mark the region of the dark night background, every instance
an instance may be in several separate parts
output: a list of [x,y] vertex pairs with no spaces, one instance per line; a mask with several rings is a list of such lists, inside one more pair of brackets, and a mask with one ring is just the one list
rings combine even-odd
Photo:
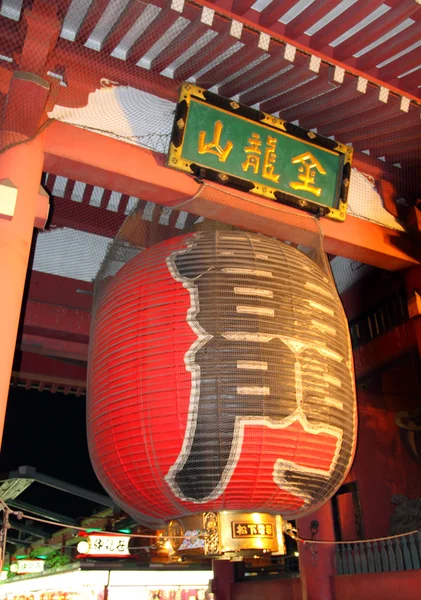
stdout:
[[[78,397],[59,393],[41,392],[11,386],[8,402],[4,435],[0,460],[0,475],[24,465],[32,466],[39,472],[98,493],[105,494],[92,468],[88,452],[86,429],[86,400],[84,396]],[[90,516],[97,508],[93,503],[34,482],[29,488],[19,496],[19,500],[74,517]]]

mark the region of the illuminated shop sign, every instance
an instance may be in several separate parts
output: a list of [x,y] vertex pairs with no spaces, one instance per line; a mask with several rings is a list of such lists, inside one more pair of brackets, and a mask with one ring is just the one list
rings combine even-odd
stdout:
[[131,536],[121,535],[89,534],[80,541],[77,546],[77,549],[80,555],[86,556],[103,557],[120,557],[129,556],[130,554],[128,546]]
[[16,564],[11,565],[11,570],[19,574],[40,573],[44,571],[44,560],[39,559],[35,560],[29,560],[23,559],[25,560],[18,560]]

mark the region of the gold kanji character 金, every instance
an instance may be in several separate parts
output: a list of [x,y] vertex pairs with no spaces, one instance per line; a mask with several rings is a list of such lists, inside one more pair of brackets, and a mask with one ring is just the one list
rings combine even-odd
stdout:
[[255,174],[257,174],[259,170],[260,165],[261,145],[260,135],[256,133],[252,133],[250,138],[248,138],[248,144],[250,144],[243,149],[247,155],[246,160],[242,163],[242,167],[243,171],[247,172],[250,166]]
[[228,140],[224,148],[221,145],[221,136],[223,127],[223,123],[219,120],[215,122],[213,136],[213,138],[211,142],[206,143],[206,131],[199,131],[198,150],[199,154],[206,154],[208,153],[217,156],[220,162],[225,162],[233,148],[233,143]]
[[290,185],[292,189],[310,192],[320,198],[322,192],[322,188],[314,186],[315,182],[316,171],[322,175],[326,175],[326,171],[318,160],[309,152],[306,152],[291,159],[292,164],[302,164],[299,168],[298,182],[291,182]]
[[263,164],[262,174],[263,178],[267,179],[276,183],[279,181],[280,175],[274,173],[274,164],[276,160],[276,149],[277,139],[271,136],[268,136],[267,141]]

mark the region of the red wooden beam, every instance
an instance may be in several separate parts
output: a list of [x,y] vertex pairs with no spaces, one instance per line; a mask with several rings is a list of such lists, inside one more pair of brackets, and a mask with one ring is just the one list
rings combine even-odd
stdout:
[[[267,52],[258,47],[259,38],[258,34],[249,30],[243,30],[242,35],[241,42],[245,44],[244,48],[237,50],[234,54],[199,77],[196,83],[206,88],[212,87],[214,84],[222,82],[235,73],[246,67]],[[246,74],[242,77],[246,79]]]
[[403,163],[407,161],[417,163],[419,164],[420,154],[420,144],[418,140],[414,140],[403,144],[400,142],[396,142],[392,144],[387,144],[386,150],[383,154],[387,160],[394,162],[398,162]]
[[28,298],[33,301],[68,307],[68,308],[89,311],[92,309],[93,294],[93,284],[91,283],[41,272],[31,269],[29,276],[29,283]]
[[[161,2],[162,7],[161,11],[145,31],[133,45],[128,52],[126,60],[129,60],[135,64],[141,57],[145,55],[164,34],[176,21],[180,17],[184,17],[191,20],[195,20],[200,13],[200,7],[189,5],[185,5],[182,14],[171,7],[171,2]],[[154,2],[155,6],[158,3]]]
[[[327,71],[328,67],[321,65],[321,72],[319,77],[312,79],[293,90],[293,92],[287,92],[277,97],[276,102],[276,112],[298,105],[302,102],[306,101],[310,96],[317,96],[331,89],[334,85],[328,78],[326,71]],[[311,72],[309,72],[309,76],[311,77]]]
[[360,31],[359,31],[335,48],[334,53],[335,60],[343,60],[347,59],[363,48],[374,42],[387,33],[406,19],[416,14],[421,8],[421,6],[412,0],[402,0],[399,4],[378,18],[374,23]]
[[[289,92],[283,93],[261,104],[261,109],[265,110],[269,109],[271,113],[278,112],[282,118],[284,107],[286,104],[288,108],[293,111],[296,103],[298,111],[300,102],[303,101],[308,97],[310,89],[312,94],[321,94],[329,89],[332,85],[327,79],[321,78],[314,79],[314,74],[309,70],[307,74],[308,80],[295,89],[294,89],[292,93]],[[294,106],[290,106],[292,102]]]
[[221,55],[235,44],[239,40],[231,35],[229,22],[215,15],[212,29],[218,31],[218,36],[205,46],[200,52],[188,59],[173,72],[173,78],[179,81],[184,81],[199,72],[213,61],[216,57]]
[[[407,75],[399,80],[400,81],[409,89],[414,91],[415,93],[419,93],[419,87],[421,84],[421,70],[417,68],[417,70]],[[417,67],[417,65],[414,66]]]
[[[374,135],[378,136],[383,135],[387,138],[387,136],[405,129],[409,127],[417,129],[420,123],[420,113],[419,108],[411,106],[409,112],[407,113],[399,111],[399,116],[392,120],[390,119],[384,122],[383,113],[379,112],[382,116],[380,121],[376,126],[376,130]],[[347,136],[347,140],[354,143],[360,141],[369,141],[373,134],[373,130],[364,126],[360,126],[353,129]],[[371,116],[368,125],[370,125],[375,122]],[[369,146],[365,146],[365,149]]]
[[23,19],[17,22],[11,20],[0,16],[0,53],[7,57],[16,59],[20,56],[26,33],[27,27],[27,22]]
[[364,140],[353,143],[354,148],[361,150],[365,150],[369,147],[371,151],[376,150],[383,150],[382,155],[387,148],[389,144],[397,143],[404,144],[408,142],[418,140],[419,147],[421,150],[421,131],[413,127],[405,129],[402,129],[392,133],[371,136]]
[[221,96],[231,97],[262,82],[264,80],[274,75],[287,67],[293,67],[294,64],[284,58],[285,46],[272,41],[269,49],[270,57],[258,65],[258,68],[254,69],[248,73],[246,77],[244,75],[240,75],[226,84],[222,85],[217,91]]
[[54,394],[60,392],[67,396],[68,395],[73,395],[79,397],[86,393],[86,379],[77,380],[66,377],[59,378],[48,375],[39,375],[30,371],[28,372],[12,370],[11,385],[15,387],[25,387],[26,390],[48,391]]
[[102,44],[101,51],[108,56],[118,45],[133,25],[142,14],[148,4],[143,2],[131,2],[124,12],[122,16],[117,20],[105,39]]
[[[407,178],[403,178],[401,171],[392,164],[386,163],[357,150],[354,150],[353,157],[352,166],[364,174],[372,176],[375,180],[394,181],[396,186],[399,190],[399,194],[405,196],[409,190]],[[415,190],[411,189],[411,194],[413,194]]]
[[283,73],[274,79],[261,85],[250,91],[240,96],[240,102],[250,106],[260,101],[260,109],[269,113],[276,109],[276,98],[269,100],[266,99],[281,93],[288,89],[305,81],[315,74],[309,70],[309,58],[297,55],[293,68]]
[[18,347],[21,351],[48,356],[54,358],[58,358],[86,363],[88,359],[88,343],[84,343],[29,334],[23,333]]
[[[145,199],[175,207],[182,203],[182,209],[209,218],[305,245],[314,245],[316,225],[312,219],[298,210],[282,207],[273,202],[241,192],[234,192],[216,184],[202,186],[186,174],[166,169],[165,156],[59,122],[54,122],[47,128],[45,136],[45,171],[74,179],[79,178],[89,183]],[[320,224],[324,233],[325,250],[329,253],[343,256],[390,270],[394,270],[418,264],[416,251],[407,235],[349,216],[345,224],[322,219]]]
[[19,61],[19,70],[37,74],[41,76],[45,75],[45,66],[49,55],[56,43],[61,30],[61,23],[57,13],[57,5],[55,1],[45,2],[45,0],[34,0],[31,10],[24,13],[24,17],[27,23],[27,28],[26,35]]
[[[312,35],[309,41],[311,48],[319,50],[327,50],[330,43],[348,31],[385,3],[384,0],[370,0],[370,2],[357,2],[346,9],[346,17],[342,14],[337,15],[336,17],[316,33]],[[401,0],[389,0],[388,6],[397,5]]]
[[24,352],[18,352],[15,357],[13,368],[16,373],[30,374],[35,378],[46,378],[66,380],[69,384],[75,380],[86,386],[86,364],[79,364],[67,362],[59,359],[34,353]]
[[[380,76],[385,78],[386,80],[396,76],[396,74],[402,74],[420,65],[421,61],[419,51],[415,50],[415,51],[396,60],[399,62],[394,61],[380,70]],[[411,76],[409,75],[402,78],[401,83],[406,84],[412,86],[412,83],[408,83]],[[420,80],[420,73],[415,74],[416,81]],[[397,64],[399,64],[398,73],[396,73],[397,69]]]
[[180,36],[177,36],[163,51],[159,53],[157,57],[152,60],[150,65],[150,69],[159,73],[163,71],[167,67],[177,58],[190,48],[206,31],[211,30],[209,26],[201,21],[201,14],[198,14],[196,18],[189,23]]
[[233,0],[232,9],[233,12],[238,15],[242,15],[248,11],[253,5],[255,2],[255,0]]
[[354,138],[354,133],[357,131],[353,122],[357,120],[365,130],[366,135],[366,139],[370,140],[370,138],[377,136],[378,132],[382,130],[382,125],[395,120],[403,124],[406,113],[399,110],[399,101],[391,97],[391,101],[386,104],[381,103],[370,110],[357,114],[355,119],[344,118],[332,124],[332,129],[337,137],[348,142],[352,142]]
[[101,17],[104,11],[109,3],[109,0],[92,0],[87,13],[77,34],[75,41],[82,46],[86,43],[97,23]]
[[[331,110],[337,106],[347,101],[348,98],[353,99],[361,95],[357,90],[357,81],[354,77],[347,76],[342,84],[338,86],[328,93],[317,99],[320,103],[323,110],[327,108]],[[309,100],[296,107],[281,112],[281,117],[286,120],[293,121],[296,119],[302,120],[315,114],[315,106],[316,100],[312,99]]]
[[[87,192],[92,191],[93,186],[86,186],[84,195],[87,199],[82,202],[76,202],[71,199],[73,188],[76,182],[69,180],[64,191],[64,197],[51,196],[51,227],[67,227],[110,238],[114,238],[127,218],[125,211],[129,195],[123,195],[120,200],[118,211],[107,210],[108,202],[112,192],[105,189],[102,197],[101,206],[91,206],[87,197]],[[159,204],[153,208],[153,229],[144,223],[144,231],[140,231],[141,217],[136,221],[137,242],[144,235],[144,246],[150,245],[152,236],[155,243],[182,234],[182,229],[175,227],[179,212],[174,210],[170,216],[168,225],[159,223],[162,208]],[[45,188],[52,194],[56,177],[50,174]],[[146,201],[138,200],[134,218],[141,214],[145,208]],[[189,215],[184,224],[184,229],[188,229],[197,218],[197,215]]]
[[259,20],[259,25],[266,27],[270,27],[274,24],[278,22],[279,18],[291,9],[296,4],[296,0],[285,0],[281,2],[277,0],[272,0],[264,10],[260,13]]
[[[395,118],[399,119],[399,113],[398,113],[392,109],[390,111],[379,108],[355,116],[365,127],[366,131],[365,140],[367,142],[363,149],[370,149],[371,145],[370,140],[377,136],[377,125],[382,123],[382,119],[388,119]],[[352,143],[354,138],[353,134],[355,131],[352,126],[352,119],[348,119],[344,118],[344,119],[335,123],[330,126],[327,125],[319,128],[319,132],[325,135],[330,135],[334,132],[335,137],[345,143]]]
[[412,321],[408,321],[407,323],[400,325],[356,349],[353,354],[355,374],[357,381],[409,352],[418,345],[414,325]]
[[173,80],[116,58],[108,56],[105,64],[98,59],[98,53],[94,50],[79,46],[75,43],[60,39],[47,65],[47,69],[54,72],[57,64],[65,64],[65,75],[67,87],[60,86],[59,96],[57,100],[58,104],[75,107],[86,106],[89,93],[101,88],[101,80],[105,78],[123,85],[128,85],[169,100],[176,101],[178,94],[179,82]]
[[388,296],[402,291],[403,283],[402,274],[377,270],[370,272],[341,294],[341,301],[345,311],[348,321],[352,321],[379,305]]
[[35,136],[44,111],[49,93],[49,85],[45,81],[35,74],[23,72],[15,72],[11,80],[1,124],[3,130],[16,132],[27,138]]
[[165,198],[166,205],[176,205],[194,196],[200,186],[191,178],[180,172],[170,171],[164,167],[165,159],[163,155],[60,122],[54,122],[47,128],[48,134],[45,149],[45,171],[81,181],[161,204]]
[[78,203],[73,200],[52,196],[52,213],[51,222],[54,227],[67,227],[110,238],[114,238],[126,218],[125,212],[115,212],[93,206]]
[[[331,99],[330,95],[326,98],[326,103],[320,111],[316,111],[311,115],[300,120],[300,125],[307,128],[316,127],[322,132],[330,132],[329,135],[336,133],[335,126],[335,122],[349,119],[374,108],[383,108],[384,104],[380,102],[378,95],[379,93],[378,89],[369,86],[365,94],[358,91],[356,87],[349,90],[349,98],[344,102],[340,104],[335,104],[335,111],[332,111],[329,103]],[[399,106],[396,106],[396,113],[399,114]]]
[[[277,19],[292,6],[296,4],[296,0],[287,1],[283,1],[281,5],[277,0],[273,0],[272,4],[267,7],[269,9],[273,6],[277,10],[282,6],[282,12],[278,15],[274,21],[273,28],[270,28],[261,21],[256,20],[259,15],[258,11],[250,11],[245,15],[237,17],[239,21],[245,25],[253,29],[258,25],[259,31],[270,35],[277,40],[293,44],[297,49],[309,54],[319,57],[323,60],[327,60],[330,64],[345,68],[346,70],[354,75],[367,78],[367,74],[355,67],[355,60],[351,60],[346,62],[331,57],[331,51],[326,49],[322,52],[309,46],[311,38],[308,35],[305,43],[300,39],[293,40],[282,34],[285,27],[282,23],[277,23]],[[370,81],[377,85],[385,85],[392,91],[401,94],[403,88],[405,91],[405,96],[413,100],[419,101],[419,93],[406,89],[402,81],[392,81],[386,82],[374,76],[370,76]],[[217,10],[221,15],[225,15],[229,18],[237,18],[235,14],[224,5],[220,5]],[[213,4],[207,0],[196,0],[196,2],[202,6],[208,6],[213,8]],[[346,32],[350,26],[347,19],[343,19],[346,23],[345,28]],[[389,4],[397,4],[399,0],[390,0]],[[370,12],[372,12],[372,2],[363,4],[370,5]],[[261,15],[266,12],[262,11]]]
[[91,320],[91,312],[87,310],[76,309],[49,303],[32,300],[28,300],[24,310],[24,333],[32,335],[84,343],[88,344]]
[[[397,35],[391,38],[385,43],[380,46],[373,49],[357,59],[357,67],[368,72],[379,64],[409,47],[420,39],[420,34],[419,23],[416,22],[412,25]],[[404,56],[397,60],[404,61]]]
[[314,2],[308,6],[285,27],[285,35],[293,39],[301,36],[311,27],[320,20],[324,18],[331,10],[337,6],[337,0],[326,0],[322,2]]

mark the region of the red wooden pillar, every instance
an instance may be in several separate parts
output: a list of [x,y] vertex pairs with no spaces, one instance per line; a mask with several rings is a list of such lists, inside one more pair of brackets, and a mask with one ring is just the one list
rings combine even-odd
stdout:
[[41,77],[50,51],[59,35],[60,24],[56,14],[56,2],[44,0],[34,0],[32,10],[24,13],[27,24],[25,40],[19,63],[19,70],[15,71],[11,80],[5,110],[2,116],[0,136],[0,171],[0,204],[0,283],[2,287],[0,298],[0,445],[2,438],[11,373],[23,293],[34,227],[44,228],[48,216],[49,204],[48,196],[40,187],[44,158],[44,134],[36,136],[43,117],[51,86]]
[[[302,600],[334,600],[332,588],[332,577],[335,573],[333,557],[334,553],[334,545],[305,544],[299,543],[300,574],[302,589]],[[324,506],[311,516],[300,519],[297,523],[299,536],[304,539],[312,539],[313,534],[315,540],[335,540],[331,502],[327,502]],[[311,526],[316,523],[317,521],[318,526]]]
[[0,329],[1,333],[0,354],[0,442],[1,444],[14,353],[29,255],[34,226],[43,227],[47,219],[49,203],[48,196],[40,191],[40,185],[44,156],[42,135],[32,141],[21,143],[5,151],[0,157],[0,229],[0,281],[2,289],[0,296]]
[[417,338],[417,342],[420,356],[421,358],[421,265],[406,272],[406,285],[408,304],[408,310],[410,318],[413,320],[415,330]]
[[233,600],[232,589],[232,585],[235,580],[235,563],[228,560],[213,560],[213,568],[214,578],[212,582],[212,591],[214,594],[215,600]]

